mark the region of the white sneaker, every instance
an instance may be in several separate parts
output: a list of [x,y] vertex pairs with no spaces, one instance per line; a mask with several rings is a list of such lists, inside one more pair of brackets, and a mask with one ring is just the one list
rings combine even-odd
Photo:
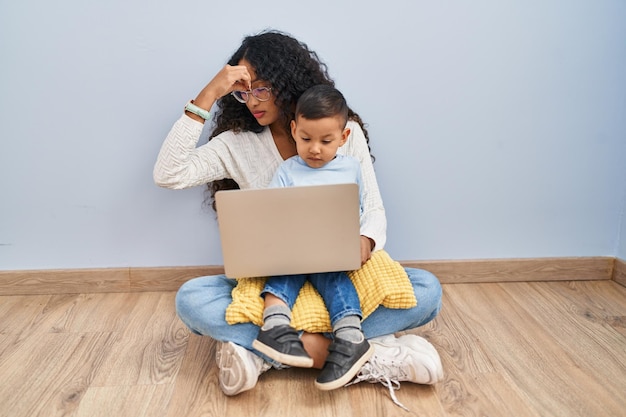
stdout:
[[424,338],[412,334],[408,334],[397,338],[392,335],[371,339],[370,342],[375,348],[374,354],[362,368],[353,381],[349,385],[364,381],[372,383],[379,382],[388,387],[393,401],[402,408],[406,409],[396,398],[394,390],[399,389],[401,380],[421,384],[434,384],[443,379],[443,369],[439,355],[434,347]]
[[232,342],[222,342],[218,348],[216,354],[216,361],[220,370],[218,378],[219,385],[224,394],[228,396],[233,396],[245,391],[252,389],[256,385],[259,375],[268,370],[272,366],[252,352]]

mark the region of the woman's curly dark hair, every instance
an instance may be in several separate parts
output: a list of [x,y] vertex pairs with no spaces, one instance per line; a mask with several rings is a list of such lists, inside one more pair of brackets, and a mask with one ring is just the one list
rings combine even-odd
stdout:
[[[334,86],[334,81],[330,78],[326,64],[321,61],[316,53],[308,48],[308,46],[285,33],[269,29],[259,34],[245,37],[241,45],[228,62],[229,65],[238,65],[243,58],[254,68],[258,79],[268,82],[272,87],[272,93],[280,113],[279,118],[289,136],[291,131],[289,125],[294,116],[295,106],[302,93],[314,85],[323,84]],[[218,109],[214,117],[215,126],[208,140],[226,131],[251,131],[259,134],[264,128],[256,120],[247,108],[229,94],[217,100]],[[223,179],[208,184],[211,204],[215,210],[214,194],[220,190],[240,188],[233,179]],[[349,119],[358,122],[362,129],[369,146],[369,138],[368,133],[360,117],[350,109]]]

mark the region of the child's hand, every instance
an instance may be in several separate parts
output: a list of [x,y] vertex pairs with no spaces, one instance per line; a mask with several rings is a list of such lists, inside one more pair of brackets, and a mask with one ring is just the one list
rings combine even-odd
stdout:
[[360,236],[361,240],[361,265],[364,265],[371,257],[371,252],[374,246],[375,245],[373,240],[365,236],[362,235]]

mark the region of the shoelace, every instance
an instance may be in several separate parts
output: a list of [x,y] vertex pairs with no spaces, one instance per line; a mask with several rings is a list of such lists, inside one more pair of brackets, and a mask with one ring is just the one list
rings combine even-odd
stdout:
[[391,398],[396,405],[409,412],[410,410],[401,403],[397,398],[394,391],[401,389],[399,380],[403,372],[400,367],[396,366],[392,362],[391,366],[381,363],[374,357],[372,357],[369,362],[365,364],[352,382],[345,385],[348,386],[364,381],[372,383],[379,383],[388,388]]

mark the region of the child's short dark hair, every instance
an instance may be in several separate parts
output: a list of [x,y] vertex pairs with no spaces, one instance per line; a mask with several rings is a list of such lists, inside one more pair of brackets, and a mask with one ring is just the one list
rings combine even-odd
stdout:
[[316,85],[306,90],[298,100],[295,113],[296,117],[303,117],[310,120],[314,120],[329,117],[334,117],[339,116],[343,121],[343,125],[347,124],[349,109],[346,100],[340,91],[330,85]]

